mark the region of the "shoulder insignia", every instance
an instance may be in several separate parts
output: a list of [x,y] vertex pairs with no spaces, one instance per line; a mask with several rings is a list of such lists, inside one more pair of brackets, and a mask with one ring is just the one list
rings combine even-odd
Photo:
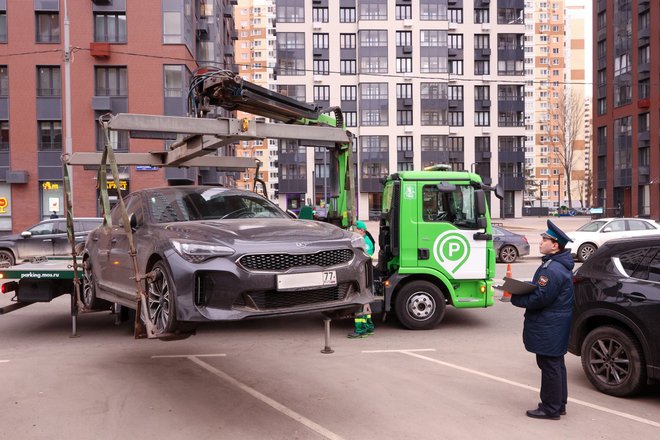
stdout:
[[546,286],[548,284],[549,280],[547,276],[543,275],[544,276],[540,276],[538,281],[538,285],[542,287]]
[[551,259],[548,260],[544,263],[542,267],[547,269],[549,267],[553,260]]

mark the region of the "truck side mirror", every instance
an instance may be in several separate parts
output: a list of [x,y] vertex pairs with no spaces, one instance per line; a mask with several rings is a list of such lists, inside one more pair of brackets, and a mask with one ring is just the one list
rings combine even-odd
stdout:
[[502,183],[498,183],[495,188],[495,195],[498,199],[502,200],[504,197],[504,190],[501,184]]
[[478,219],[485,216],[487,211],[486,201],[485,194],[485,190],[479,189],[474,192],[476,211],[476,216]]

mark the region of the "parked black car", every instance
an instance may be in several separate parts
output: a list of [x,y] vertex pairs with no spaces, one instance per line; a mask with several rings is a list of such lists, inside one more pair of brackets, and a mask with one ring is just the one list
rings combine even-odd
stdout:
[[497,260],[504,263],[512,263],[516,261],[518,257],[529,255],[530,251],[530,246],[527,238],[523,235],[515,233],[501,227],[496,226],[492,226],[493,236],[493,242],[494,248],[497,253]]
[[[7,264],[11,265],[34,257],[63,256],[71,254],[71,250],[66,231],[66,218],[45,220],[29,228],[21,233],[0,237],[0,264]],[[76,242],[83,243],[89,231],[102,224],[102,218],[74,218],[74,229]]]
[[575,294],[575,305],[569,347],[570,352],[581,357],[583,369],[587,377],[600,392],[616,396],[628,396],[641,391],[647,384],[660,379],[660,235],[608,241],[576,271],[574,278]]
[[[372,300],[372,259],[366,254],[364,239],[359,235],[319,221],[293,219],[267,199],[249,191],[207,186],[176,186],[135,191],[124,199],[137,252],[139,274],[149,274],[144,285],[148,300],[148,312],[159,333],[171,333],[200,321],[216,321],[328,311],[354,311]],[[111,212],[112,226],[101,226],[89,234],[83,257],[83,303],[90,309],[103,300],[136,309],[136,283],[126,235],[118,206]]]

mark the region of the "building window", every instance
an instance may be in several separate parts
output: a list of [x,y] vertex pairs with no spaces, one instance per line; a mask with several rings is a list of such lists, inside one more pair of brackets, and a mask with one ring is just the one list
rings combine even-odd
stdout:
[[412,62],[412,58],[406,57],[400,57],[396,59],[396,72],[399,73],[403,73],[412,72],[413,70]]
[[372,0],[369,2],[363,1],[359,2],[359,11],[361,20],[387,20],[387,0]]
[[314,33],[316,34],[313,34],[313,49],[328,49],[329,47],[329,34],[325,33],[321,34]]
[[356,9],[353,7],[343,7],[339,9],[339,18],[341,23],[355,23],[356,21]]
[[475,8],[474,11],[474,23],[490,23],[489,14],[489,9],[479,9]]
[[474,125],[477,126],[490,126],[490,112],[486,111],[476,111],[474,115]]
[[474,71],[475,75],[489,75],[490,73],[490,61],[488,60],[475,60],[474,63]]
[[357,86],[353,85],[349,86],[341,86],[340,89],[340,99],[343,101],[356,101],[357,97]]
[[408,151],[413,151],[413,137],[411,136],[398,136],[397,139],[397,151],[401,152]]
[[315,102],[322,101],[329,101],[330,99],[330,86],[326,85],[315,85],[313,88],[313,98]]
[[429,0],[420,0],[420,20],[425,21],[430,21],[447,20],[447,1]]
[[463,60],[450,60],[449,63],[449,73],[456,75],[463,75]]
[[59,12],[36,12],[36,42],[41,43],[59,43],[60,39],[60,29]]
[[95,96],[127,96],[127,67],[97,67],[95,69]]
[[2,10],[1,12],[0,10],[0,42],[7,42],[7,20],[6,11]]
[[463,9],[448,9],[448,21],[452,23],[459,23],[457,24],[463,23]]
[[9,122],[7,121],[0,121],[0,151],[5,151],[9,150]]
[[304,23],[305,19],[304,8],[304,0],[278,0],[276,7],[276,16],[277,22],[286,23]]
[[357,127],[357,112],[353,111],[345,111],[347,112],[343,112],[344,120],[346,127]]
[[329,75],[329,60],[313,60],[313,74],[318,75]]
[[127,41],[126,34],[126,13],[98,13],[94,15],[94,37],[96,42],[124,43]]
[[475,86],[475,101],[485,101],[490,100],[490,86]]
[[313,7],[312,12],[313,23],[314,22],[318,22],[325,23],[329,22],[329,11],[327,7]]
[[[97,142],[97,151],[103,151],[107,141],[109,141],[110,145],[114,151],[128,151],[129,141],[129,137],[128,132],[124,131],[109,130],[105,131],[97,122],[95,123]],[[108,139],[106,139],[106,134],[107,132]]]
[[395,19],[397,20],[401,20],[412,19],[412,6],[410,5],[396,5],[395,8]]
[[448,34],[448,48],[451,49],[456,49],[458,50],[463,49],[463,34]]
[[388,69],[387,62],[388,61],[387,56],[373,56],[371,57],[361,57],[360,62],[360,73],[387,73]]
[[62,128],[61,121],[39,121],[39,142],[38,146],[40,151],[45,151],[62,150]]
[[183,95],[186,82],[184,84],[184,76],[183,72],[184,66],[180,65],[164,65],[164,97],[168,98],[175,97],[182,97]]
[[340,34],[340,49],[355,49],[356,47],[356,35],[351,33],[352,34]]
[[182,13],[174,11],[175,12],[163,12],[163,44],[179,44],[183,43],[182,18]]
[[402,126],[408,125],[412,125],[413,123],[413,111],[411,110],[397,110],[397,125]]
[[397,83],[396,86],[396,95],[397,99],[412,99],[412,84],[405,84]]
[[8,70],[7,66],[0,66],[0,97],[4,97],[8,96]]
[[463,112],[461,111],[451,111],[449,112],[448,113],[448,125],[451,126],[462,126],[464,125],[463,118]]
[[[420,96],[422,100],[430,100],[434,101],[439,99],[446,100],[448,97],[448,86],[444,83],[420,83]],[[456,88],[460,88],[461,101],[462,99],[462,86],[452,86],[452,90],[455,90]]]
[[345,75],[355,75],[357,72],[357,64],[356,60],[340,60],[340,74]]
[[61,75],[59,66],[37,66],[37,96],[42,97],[57,96],[61,96]]

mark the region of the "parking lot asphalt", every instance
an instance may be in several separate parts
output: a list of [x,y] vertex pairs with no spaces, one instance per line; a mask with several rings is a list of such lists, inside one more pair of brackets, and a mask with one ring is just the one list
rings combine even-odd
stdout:
[[[579,358],[567,354],[569,394],[568,414],[557,421],[527,419],[524,411],[537,406],[540,375],[533,356],[524,350],[521,339],[523,310],[499,301],[490,309],[457,310],[450,307],[440,327],[429,331],[407,331],[390,318],[384,323],[377,319],[376,335],[352,341],[344,336],[353,328],[350,321],[332,322],[330,344],[333,354],[320,353],[326,344],[322,319],[317,315],[201,325],[197,335],[181,341],[134,340],[128,323],[117,327],[108,313],[89,314],[78,317],[78,338],[70,338],[69,297],[61,297],[48,304],[37,304],[0,317],[0,406],[2,410],[1,439],[117,439],[121,438],[324,439],[514,439],[657,438],[660,434],[660,393],[655,392],[629,399],[619,399],[596,392],[582,373]],[[0,294],[0,307],[11,299]]]

